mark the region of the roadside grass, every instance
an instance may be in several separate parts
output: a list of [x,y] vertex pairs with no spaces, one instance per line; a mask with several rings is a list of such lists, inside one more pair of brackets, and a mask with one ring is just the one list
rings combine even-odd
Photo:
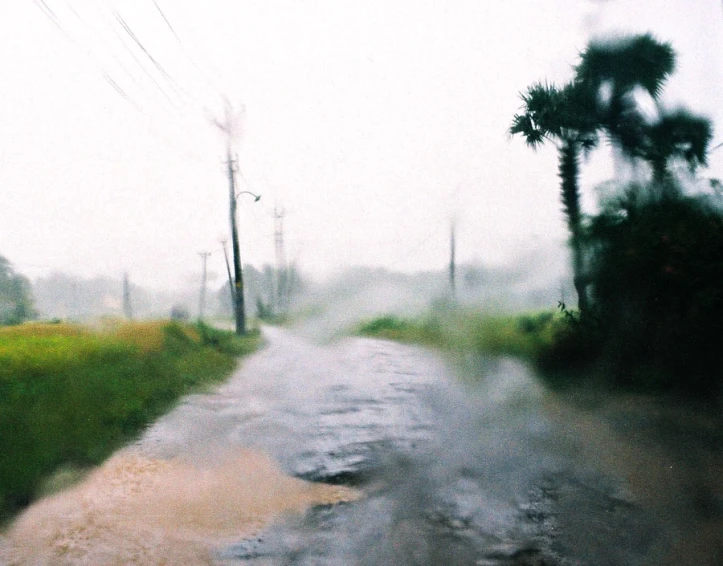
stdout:
[[136,437],[148,424],[168,410],[183,395],[221,381],[235,368],[237,356],[249,354],[259,346],[261,336],[257,330],[244,337],[198,324],[192,325],[162,321],[138,322],[104,321],[96,328],[70,324],[28,324],[0,329],[0,497],[0,520],[29,503],[56,470],[87,467],[100,463],[116,449]]
[[442,330],[439,320],[431,317],[423,317],[412,319],[399,317],[391,315],[384,315],[361,323],[356,333],[366,336],[411,343],[417,343],[439,347],[446,346],[448,338]]
[[436,311],[414,318],[404,318],[392,315],[384,315],[363,322],[354,329],[354,333],[366,336],[420,344],[458,353],[478,353],[492,355],[508,355],[518,357],[535,364],[541,360],[554,342],[556,334],[563,324],[562,317],[551,311],[535,312],[510,315],[486,313],[467,309],[450,309],[442,311]]

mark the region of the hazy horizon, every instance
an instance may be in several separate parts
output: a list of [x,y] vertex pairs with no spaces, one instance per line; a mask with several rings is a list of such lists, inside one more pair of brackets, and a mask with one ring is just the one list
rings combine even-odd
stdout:
[[[226,278],[220,239],[228,237],[228,187],[223,165],[224,141],[209,120],[223,114],[222,95],[246,113],[234,148],[240,160],[239,189],[263,194],[259,203],[242,197],[239,213],[243,261],[259,267],[275,263],[273,208],[284,207],[285,256],[313,277],[325,277],[348,266],[359,265],[409,272],[444,269],[448,260],[450,220],[456,218],[458,262],[503,265],[537,248],[563,247],[566,236],[558,195],[557,163],[552,146],[533,152],[506,132],[520,104],[519,92],[537,80],[566,81],[578,54],[590,38],[616,32],[650,32],[675,46],[679,67],[664,91],[666,105],[683,104],[721,124],[723,114],[720,104],[723,15],[719,1],[654,3],[650,0],[458,2],[448,3],[398,1],[252,1],[240,3],[209,0],[200,11],[196,2],[159,0],[45,0],[0,6],[3,88],[0,182],[4,188],[0,219],[0,253],[31,280],[58,270],[84,277],[121,277],[126,270],[134,282],[156,289],[177,289],[198,278],[202,267],[198,252],[210,251],[209,269],[220,281]],[[584,167],[582,180],[585,210],[594,208],[594,186],[614,175],[609,151],[598,149]],[[723,177],[723,152],[713,152],[703,176]],[[716,132],[713,147],[723,140]]]

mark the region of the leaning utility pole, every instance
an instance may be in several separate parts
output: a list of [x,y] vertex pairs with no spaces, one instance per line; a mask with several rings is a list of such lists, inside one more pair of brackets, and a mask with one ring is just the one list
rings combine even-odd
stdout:
[[203,259],[203,266],[202,277],[199,301],[199,315],[198,317],[199,321],[203,321],[204,316],[205,304],[206,291],[207,273],[207,260],[211,253],[209,252],[199,252],[199,256]]
[[234,273],[234,307],[236,330],[236,335],[244,335],[246,331],[244,292],[242,269],[236,216],[237,204],[237,197],[235,185],[235,174],[237,170],[237,162],[233,159],[231,151],[231,143],[234,131],[234,121],[232,116],[230,103],[226,101],[224,121],[214,121],[217,127],[225,134],[227,150],[226,163],[229,186],[229,207]]

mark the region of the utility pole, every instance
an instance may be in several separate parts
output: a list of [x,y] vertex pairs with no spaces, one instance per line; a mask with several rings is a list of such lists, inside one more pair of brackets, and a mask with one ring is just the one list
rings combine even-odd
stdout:
[[199,252],[199,256],[202,258],[203,264],[203,268],[201,285],[199,301],[199,315],[198,317],[199,321],[203,321],[204,316],[205,304],[206,289],[207,275],[207,260],[211,253],[209,252]]
[[450,238],[450,251],[449,274],[450,287],[451,291],[452,297],[455,297],[456,293],[456,283],[455,279],[456,273],[456,266],[455,259],[456,249],[455,228],[456,228],[454,219],[451,223]]
[[276,297],[277,311],[281,312],[285,310],[287,305],[288,281],[284,245],[283,225],[284,209],[274,206],[274,233],[276,264]]
[[229,207],[234,273],[234,310],[237,335],[244,335],[246,331],[246,324],[243,279],[236,214],[237,206],[237,197],[235,183],[235,175],[238,166],[236,160],[232,158],[231,147],[231,142],[234,132],[234,121],[231,111],[230,103],[226,100],[224,121],[214,121],[216,125],[224,134],[226,138],[227,154],[225,163],[227,170],[229,186]]
[[128,320],[133,318],[130,287],[128,273],[124,271],[123,284],[123,308],[124,314]]

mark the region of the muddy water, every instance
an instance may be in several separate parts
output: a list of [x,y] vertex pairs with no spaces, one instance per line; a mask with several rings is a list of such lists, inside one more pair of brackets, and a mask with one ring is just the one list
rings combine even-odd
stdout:
[[[118,454],[78,486],[33,505],[5,534],[0,564],[51,564],[396,565],[425,565],[720,564],[723,468],[720,429],[714,419],[644,404],[639,400],[573,401],[548,394],[521,364],[508,360],[471,360],[463,367],[451,367],[436,356],[419,349],[381,341],[350,339],[322,347],[285,331],[269,329],[267,349],[247,360],[229,383],[209,394],[192,396],[148,430],[139,442]],[[478,386],[460,385],[460,374],[472,374]]]
[[7,534],[7,547],[2,564],[33,565],[197,565],[213,564],[213,549],[224,542],[230,543],[241,537],[254,535],[283,513],[300,512],[312,505],[337,502],[355,497],[349,490],[309,484],[283,475],[267,457],[251,451],[230,453],[208,466],[176,459],[152,459],[131,450],[116,455],[77,487],[39,502],[18,519]]

